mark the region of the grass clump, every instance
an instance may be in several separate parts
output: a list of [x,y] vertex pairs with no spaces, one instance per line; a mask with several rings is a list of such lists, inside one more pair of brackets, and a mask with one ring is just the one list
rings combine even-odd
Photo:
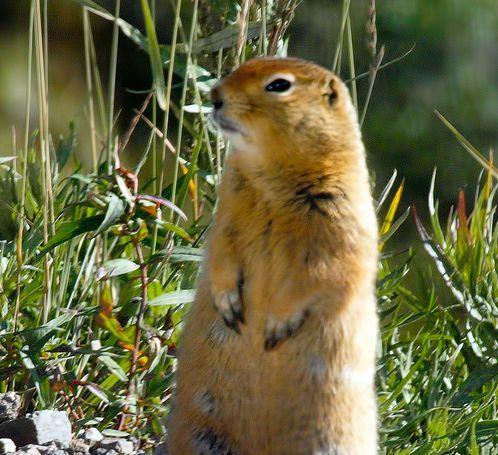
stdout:
[[[120,18],[120,1],[112,12],[89,0],[77,0],[82,9],[87,87],[87,115],[91,162],[86,168],[76,161],[77,137],[73,123],[59,142],[50,136],[45,2],[31,1],[28,87],[35,78],[35,92],[28,95],[23,145],[15,143],[15,155],[0,160],[0,391],[21,391],[25,410],[53,407],[68,409],[76,426],[97,425],[106,432],[129,431],[147,443],[161,437],[174,385],[175,345],[184,310],[193,299],[196,276],[203,253],[203,238],[216,202],[216,187],[222,171],[225,144],[209,124],[207,94],[217,78],[252,56],[270,54],[286,55],[286,32],[298,4],[293,0],[274,2],[211,2],[209,13],[200,14],[197,0],[186,5],[180,0],[173,1],[171,12],[174,18],[171,45],[159,45],[155,31],[156,2],[141,0],[145,32]],[[419,257],[411,250],[401,253],[391,252],[389,240],[409,219],[409,210],[397,216],[404,183],[393,193],[396,174],[378,195],[382,253],[378,289],[382,325],[378,374],[382,452],[392,454],[492,453],[497,444],[496,387],[496,321],[498,293],[495,167],[484,159],[487,170],[477,190],[472,210],[467,214],[463,192],[445,224],[440,222],[432,186],[429,198],[430,230],[415,216],[421,240],[434,263],[436,272],[420,260],[419,290],[410,288],[407,279]],[[151,87],[125,133],[116,133],[115,84],[118,45],[120,39],[129,39],[149,55],[152,77]],[[334,62],[336,70],[349,80],[360,119],[368,121],[366,114],[376,75],[383,66],[384,48],[376,49],[375,2],[369,2],[369,47],[372,60],[368,74],[356,74],[349,1],[344,1]],[[108,84],[103,84],[91,27],[95,15],[114,24]],[[139,121],[150,128],[138,162],[129,168],[125,165],[130,139]],[[357,79],[364,76],[367,96],[358,100]],[[32,119],[29,108],[35,96],[39,101],[39,116]],[[434,273],[440,273],[448,291],[435,284]],[[457,135],[458,140],[476,157],[477,150]],[[151,168],[152,179],[144,179],[144,168]]]

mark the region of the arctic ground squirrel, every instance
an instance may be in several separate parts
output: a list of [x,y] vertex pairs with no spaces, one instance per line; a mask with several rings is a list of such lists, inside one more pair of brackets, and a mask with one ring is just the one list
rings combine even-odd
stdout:
[[261,58],[247,61],[212,89],[213,117],[232,145],[219,189],[219,201],[208,239],[206,256],[195,301],[187,316],[179,348],[175,397],[168,432],[170,455],[371,455],[377,452],[377,423],[374,379],[378,319],[376,311],[375,282],[378,256],[377,227],[363,145],[356,113],[345,85],[335,74],[313,63],[291,58]]

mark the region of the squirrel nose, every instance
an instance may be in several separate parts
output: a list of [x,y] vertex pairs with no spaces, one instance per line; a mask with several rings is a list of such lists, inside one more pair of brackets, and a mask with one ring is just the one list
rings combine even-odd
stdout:
[[218,84],[211,90],[211,100],[215,111],[221,109],[223,105],[223,102]]

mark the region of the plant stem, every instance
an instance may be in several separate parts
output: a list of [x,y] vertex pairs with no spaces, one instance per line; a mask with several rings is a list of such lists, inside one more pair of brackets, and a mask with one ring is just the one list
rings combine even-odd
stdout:
[[[147,292],[148,280],[147,265],[145,262],[142,248],[140,240],[136,239],[133,241],[137,258],[140,268],[141,290],[141,300],[137,316],[137,320],[135,326],[135,331],[134,346],[129,373],[128,383],[127,402],[133,393],[133,380],[137,370],[137,364],[139,356],[143,322],[144,315],[147,308],[148,299],[147,298]],[[119,425],[119,429],[123,429],[126,417],[126,407],[122,413]]]
[[96,131],[95,118],[94,99],[90,50],[90,39],[91,27],[88,12],[84,7],[83,12],[83,25],[84,39],[85,61],[86,76],[88,100],[89,112],[90,131],[92,151],[92,171],[96,173],[98,164],[97,157],[97,146]]
[[107,136],[107,164],[108,174],[111,175],[113,170],[112,164],[113,142],[113,138],[114,108],[115,88],[117,64],[117,57],[119,38],[119,28],[118,21],[120,13],[120,6],[121,0],[116,0],[114,18],[113,33],[111,53],[108,89],[108,106],[109,110],[108,113]]
[[25,124],[24,141],[22,161],[22,176],[21,199],[19,213],[19,220],[17,241],[16,245],[17,249],[17,269],[16,292],[16,297],[14,313],[13,332],[16,332],[18,323],[20,304],[21,291],[22,271],[23,257],[22,246],[24,230],[24,220],[26,193],[27,177],[27,167],[29,140],[30,118],[32,78],[33,33],[34,31],[34,5],[32,4],[30,10],[29,34],[28,57],[28,65],[27,92],[25,116]]
[[[171,101],[172,82],[173,76],[176,52],[176,48],[178,36],[178,32],[180,21],[180,16],[182,0],[177,0],[175,11],[175,15],[172,38],[170,56],[166,86],[166,103],[163,126],[163,134],[166,139],[168,137],[169,117],[169,113]],[[163,141],[161,149],[160,172],[159,185],[156,187],[158,196],[161,196],[164,184],[164,178],[166,155],[166,143]],[[157,242],[158,230],[158,226],[155,226],[153,236],[152,247],[152,251],[155,251]],[[153,175],[157,180],[157,173]]]

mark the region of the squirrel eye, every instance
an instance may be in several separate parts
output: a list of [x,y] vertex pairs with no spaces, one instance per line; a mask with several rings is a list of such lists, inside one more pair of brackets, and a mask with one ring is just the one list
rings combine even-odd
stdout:
[[266,85],[265,90],[271,92],[279,92],[281,93],[286,91],[290,88],[292,84],[289,80],[281,78],[278,78]]

